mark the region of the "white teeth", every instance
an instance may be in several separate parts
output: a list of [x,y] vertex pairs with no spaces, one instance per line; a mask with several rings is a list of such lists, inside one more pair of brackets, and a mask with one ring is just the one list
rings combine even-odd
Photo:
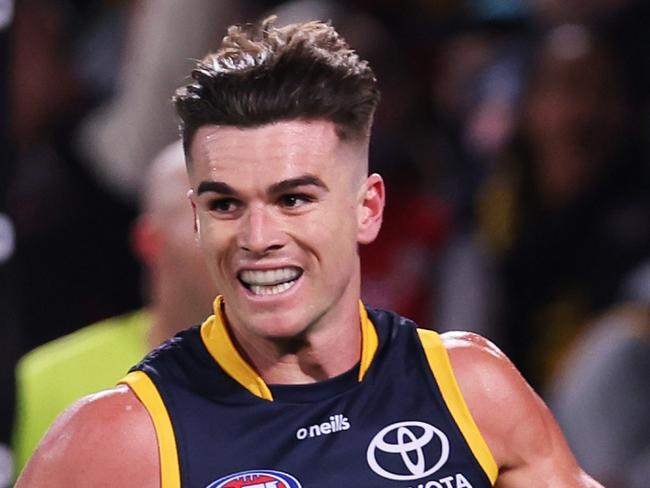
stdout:
[[295,280],[300,274],[299,268],[289,267],[271,270],[266,270],[262,271],[256,270],[245,270],[240,273],[240,278],[243,282],[252,287],[256,285],[270,287],[274,285],[285,284],[290,281]]
[[287,290],[293,286],[296,281],[291,281],[275,285],[268,286],[260,285],[251,285],[250,290],[256,295],[272,295],[281,293]]
[[299,268],[293,267],[287,267],[270,270],[245,270],[240,273],[239,277],[255,295],[272,295],[281,293],[292,287],[300,276],[302,272]]

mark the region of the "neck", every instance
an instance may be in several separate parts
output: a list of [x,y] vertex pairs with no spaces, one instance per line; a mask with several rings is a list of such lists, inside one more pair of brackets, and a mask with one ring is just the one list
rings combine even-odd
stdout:
[[337,376],[353,368],[360,360],[362,339],[358,300],[355,300],[348,304],[334,317],[327,317],[327,324],[321,323],[308,327],[304,333],[297,337],[285,338],[266,338],[242,334],[229,327],[233,341],[239,352],[257,371],[267,384],[301,384],[312,383]]
[[361,337],[360,326],[346,330],[342,330],[332,334],[315,335],[308,338],[295,339],[287,341],[277,340],[248,341],[244,344],[240,340],[236,340],[236,344],[239,350],[256,369],[267,384],[303,384],[316,382],[337,376],[349,370],[359,362],[361,347]]

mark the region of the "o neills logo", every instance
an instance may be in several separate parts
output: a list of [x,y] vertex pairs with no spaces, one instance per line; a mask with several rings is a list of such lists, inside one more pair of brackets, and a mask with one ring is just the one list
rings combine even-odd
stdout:
[[329,422],[325,422],[318,424],[316,424],[306,427],[299,428],[296,433],[297,440],[303,440],[307,438],[311,438],[347,430],[350,428],[349,419],[340,413],[329,417]]

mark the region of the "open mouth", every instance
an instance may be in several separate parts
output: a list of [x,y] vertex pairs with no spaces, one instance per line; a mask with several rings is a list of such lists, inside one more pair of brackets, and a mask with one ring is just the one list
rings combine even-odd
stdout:
[[238,274],[238,278],[245,288],[249,290],[255,295],[274,295],[282,293],[290,289],[298,280],[304,271],[300,268],[296,267],[286,267],[269,270],[243,270]]

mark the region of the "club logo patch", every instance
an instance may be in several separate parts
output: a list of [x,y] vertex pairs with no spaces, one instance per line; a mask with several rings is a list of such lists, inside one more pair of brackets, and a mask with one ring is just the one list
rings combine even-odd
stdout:
[[296,478],[286,473],[272,470],[252,470],[232,474],[210,483],[206,488],[302,488],[302,486]]

